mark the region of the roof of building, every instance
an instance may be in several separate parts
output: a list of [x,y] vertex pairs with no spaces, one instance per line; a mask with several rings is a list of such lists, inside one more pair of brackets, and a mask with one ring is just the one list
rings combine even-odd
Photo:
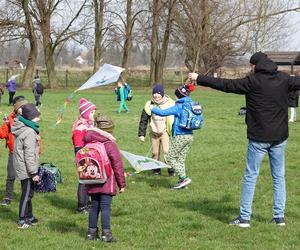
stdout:
[[264,53],[272,60],[278,64],[276,65],[300,65],[300,51],[287,51],[281,52],[265,51]]

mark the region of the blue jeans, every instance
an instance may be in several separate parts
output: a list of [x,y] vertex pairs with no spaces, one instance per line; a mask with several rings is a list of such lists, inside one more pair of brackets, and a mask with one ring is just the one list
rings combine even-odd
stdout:
[[251,209],[253,200],[256,182],[259,173],[261,162],[265,154],[268,153],[269,157],[271,172],[273,183],[273,217],[276,218],[284,217],[284,212],[286,199],[285,176],[285,149],[287,142],[287,140],[275,143],[265,143],[249,140],[248,145],[246,168],[245,173],[243,178],[242,193],[240,205],[240,215],[242,219],[250,220],[252,209]]

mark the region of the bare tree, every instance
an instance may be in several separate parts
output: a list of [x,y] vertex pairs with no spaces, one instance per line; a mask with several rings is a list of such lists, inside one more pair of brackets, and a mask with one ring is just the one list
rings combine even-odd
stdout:
[[[69,1],[55,0],[50,0],[46,1],[42,0],[32,0],[30,6],[30,11],[31,15],[35,20],[39,28],[42,37],[42,41],[45,63],[47,69],[48,81],[50,89],[57,86],[57,80],[55,72],[54,54],[57,47],[77,35],[81,32],[85,30],[86,25],[80,24],[76,22],[86,4],[87,0],[82,1],[77,11],[73,12],[73,7],[75,8],[77,6],[71,6]],[[56,18],[61,18],[63,23],[65,23],[65,26],[56,28],[52,25],[51,26],[51,21],[56,13]],[[66,21],[66,17],[67,9],[59,10],[60,4],[64,4],[63,7],[65,8],[69,8],[72,14],[69,21]]]

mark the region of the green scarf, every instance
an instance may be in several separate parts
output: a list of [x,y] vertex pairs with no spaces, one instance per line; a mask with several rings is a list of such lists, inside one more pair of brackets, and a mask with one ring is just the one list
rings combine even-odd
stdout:
[[38,135],[39,133],[39,124],[30,120],[26,119],[22,116],[18,116],[19,120],[27,126],[31,128],[37,132]]

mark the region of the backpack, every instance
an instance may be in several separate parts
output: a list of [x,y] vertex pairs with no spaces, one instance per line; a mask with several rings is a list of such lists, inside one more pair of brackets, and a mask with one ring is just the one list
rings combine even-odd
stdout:
[[189,130],[193,130],[200,129],[203,125],[203,117],[202,106],[197,102],[190,101],[192,102],[187,102],[183,104],[182,109],[182,111],[179,117],[179,127]]
[[50,162],[46,163],[42,163],[39,165],[49,171],[54,175],[56,183],[61,183],[65,180],[64,179],[62,176],[60,171],[57,166],[56,166]]
[[34,187],[35,192],[55,192],[56,190],[56,182],[54,174],[42,166],[41,165],[38,169],[38,174],[40,179],[37,183],[36,181]]
[[110,161],[107,155],[104,144],[100,142],[94,143],[88,143],[81,149],[76,153],[76,160],[77,172],[79,180],[79,183],[84,184],[104,184],[111,175],[112,170],[111,166]]
[[36,83],[36,90],[37,94],[42,95],[44,91],[44,87],[43,87],[42,83],[38,82],[40,83]]
[[125,100],[131,101],[133,97],[133,93],[130,85],[128,84],[127,84],[124,86]]

